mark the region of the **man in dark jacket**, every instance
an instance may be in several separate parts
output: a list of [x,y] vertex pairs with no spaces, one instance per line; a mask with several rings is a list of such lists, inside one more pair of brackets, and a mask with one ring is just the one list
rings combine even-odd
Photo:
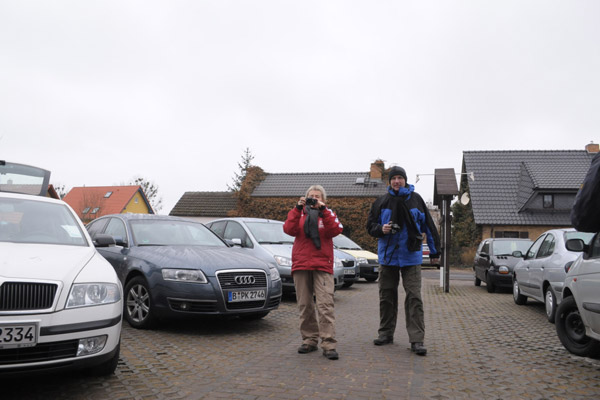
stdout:
[[424,345],[424,312],[421,294],[421,273],[423,233],[426,237],[432,260],[439,257],[439,234],[425,203],[419,194],[414,191],[414,186],[406,183],[407,175],[403,168],[395,166],[390,169],[388,193],[380,197],[373,203],[368,217],[367,228],[370,235],[378,238],[378,254],[380,266],[379,275],[380,321],[378,336],[374,341],[375,346],[392,343],[396,325],[398,306],[398,289],[400,274],[406,294],[404,304],[406,326],[412,351],[423,357],[428,352]]

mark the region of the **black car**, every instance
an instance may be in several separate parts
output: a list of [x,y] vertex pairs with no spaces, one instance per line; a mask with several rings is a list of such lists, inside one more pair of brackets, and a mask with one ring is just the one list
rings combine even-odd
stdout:
[[474,280],[475,286],[480,286],[481,281],[485,281],[488,292],[493,293],[498,287],[507,288],[512,288],[513,270],[520,258],[512,256],[513,252],[518,251],[525,254],[532,243],[530,239],[508,238],[491,238],[482,240],[477,249],[474,261]]
[[149,328],[162,317],[201,315],[228,315],[251,319],[261,318],[278,307],[281,299],[281,280],[277,269],[254,257],[244,254],[227,244],[203,224],[176,217],[142,214],[116,214],[100,217],[86,226],[93,240],[98,234],[111,235],[117,246],[97,247],[98,251],[112,264],[124,287],[124,317],[134,328]]

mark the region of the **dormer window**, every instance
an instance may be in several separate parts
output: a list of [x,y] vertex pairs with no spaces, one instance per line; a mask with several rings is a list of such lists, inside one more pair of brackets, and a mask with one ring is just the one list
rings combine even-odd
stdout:
[[104,198],[109,198],[112,194],[113,192],[112,191],[108,191],[104,196]]
[[90,211],[90,207],[86,207],[82,212],[82,214],[86,214]]
[[544,194],[543,197],[543,208],[547,209],[550,208],[554,208],[554,196],[551,194]]

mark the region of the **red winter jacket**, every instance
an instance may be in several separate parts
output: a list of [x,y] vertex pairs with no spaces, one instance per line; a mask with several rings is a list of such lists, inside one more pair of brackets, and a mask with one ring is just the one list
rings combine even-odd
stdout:
[[299,270],[318,270],[327,272],[333,274],[334,255],[332,238],[341,233],[344,228],[333,211],[327,208],[321,211],[322,215],[318,221],[319,234],[321,242],[321,249],[318,250],[311,239],[307,237],[304,232],[304,225],[307,214],[295,207],[289,212],[283,228],[285,233],[295,237],[292,253],[292,272]]

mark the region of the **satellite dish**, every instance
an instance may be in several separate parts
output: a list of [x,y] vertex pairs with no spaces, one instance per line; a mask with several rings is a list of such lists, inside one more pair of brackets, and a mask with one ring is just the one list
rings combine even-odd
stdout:
[[468,192],[464,192],[460,198],[460,202],[462,205],[466,205],[469,204],[470,200],[470,198]]

